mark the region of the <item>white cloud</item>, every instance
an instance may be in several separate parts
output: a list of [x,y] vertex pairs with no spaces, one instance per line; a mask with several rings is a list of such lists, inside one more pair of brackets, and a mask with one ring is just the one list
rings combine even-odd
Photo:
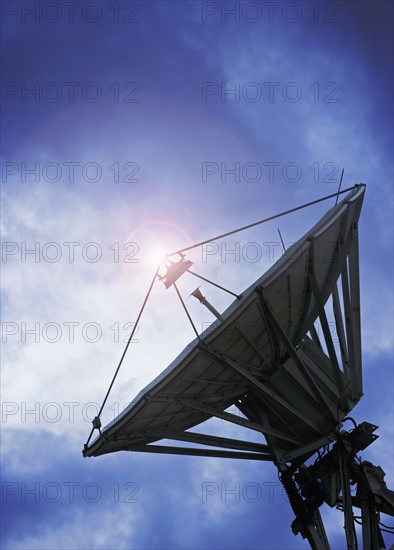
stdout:
[[67,517],[61,518],[58,524],[48,521],[39,534],[31,534],[24,532],[19,535],[5,541],[5,550],[51,550],[55,548],[61,550],[103,549],[123,550],[137,548],[133,542],[133,537],[138,531],[138,527],[141,520],[140,514],[133,509],[132,514],[127,506],[117,506],[113,504],[109,509],[99,509],[93,504],[76,509]]

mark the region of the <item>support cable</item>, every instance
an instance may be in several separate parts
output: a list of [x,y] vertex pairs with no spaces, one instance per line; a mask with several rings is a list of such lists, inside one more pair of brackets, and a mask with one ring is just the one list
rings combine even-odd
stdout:
[[161,262],[156,270],[142,305],[131,333],[119,362],[116,370],[97,416],[93,422],[93,426],[86,444],[85,443],[86,447],[89,443],[94,431],[96,427],[100,430],[101,424],[99,420],[102,412],[110,393],[116,379],[125,356],[136,330],[141,317],[144,310],[160,268],[161,266]]
[[194,272],[189,269],[187,269],[187,272],[195,276],[224,291],[234,296],[238,299],[242,298],[240,297],[242,296],[238,295],[237,294],[214,282]]
[[335,206],[336,206],[338,201],[338,197],[340,193],[340,189],[342,184],[342,181],[344,173],[344,169],[343,167],[342,171],[339,184],[338,191],[336,195],[336,199]]
[[175,282],[174,281],[173,285],[181,302],[184,309],[191,325],[196,335],[198,340],[201,342],[201,339],[197,330],[189,313],[182,297]]
[[286,250],[284,242],[279,228],[277,228],[281,242],[284,253],[286,253]]
[[245,230],[256,226],[302,209],[332,198],[337,197],[342,194],[355,189],[356,186],[354,186],[338,192],[324,197],[310,202],[294,208],[269,217],[258,221],[253,223],[231,231],[197,243],[181,249],[177,250],[166,255],[167,258],[176,254],[180,254],[184,252],[198,247],[203,245],[223,238]]

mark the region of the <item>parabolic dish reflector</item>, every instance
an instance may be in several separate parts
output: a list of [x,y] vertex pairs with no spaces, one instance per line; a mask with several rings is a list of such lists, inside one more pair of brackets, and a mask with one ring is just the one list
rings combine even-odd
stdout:
[[[137,395],[125,410],[103,429],[99,436],[83,450],[84,456],[95,456],[122,450],[149,451],[152,443],[165,438],[214,445],[207,436],[185,431],[214,416],[225,419],[265,435],[268,446],[254,443],[239,445],[233,440],[227,440],[229,448],[247,451],[248,457],[281,463],[305,456],[332,439],[333,430],[362,397],[360,319],[358,269],[358,222],[366,186],[358,185],[342,201],[328,211],[318,223],[284,253],[282,257],[221,314],[223,319],[216,321],[196,339],[190,343],[164,371]],[[336,345],[333,341],[328,319],[328,307],[334,316]],[[225,411],[234,404],[243,414],[238,416]]]

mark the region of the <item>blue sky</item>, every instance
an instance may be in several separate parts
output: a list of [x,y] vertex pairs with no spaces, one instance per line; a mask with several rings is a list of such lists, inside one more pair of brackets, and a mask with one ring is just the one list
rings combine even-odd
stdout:
[[[83,459],[81,453],[97,403],[102,400],[153,273],[157,247],[173,250],[337,191],[340,171],[345,168],[344,188],[360,182],[368,184],[360,224],[360,262],[363,346],[364,398],[352,413],[356,420],[377,423],[380,437],[362,456],[384,468],[389,487],[393,482],[392,245],[393,238],[392,101],[392,3],[383,1],[297,2],[163,2],[77,2],[72,13],[66,2],[3,2],[2,7],[2,311],[2,547],[10,550],[51,549],[285,549],[308,548],[304,541],[291,533],[292,512],[282,493],[273,465],[199,458],[128,454]],[[108,421],[166,366],[194,336],[173,293],[157,284],[103,416]],[[333,204],[333,200],[220,243],[215,254],[190,253],[196,270],[239,292],[279,258],[278,225],[286,243],[294,242]],[[333,548],[344,548],[341,513],[323,508]],[[203,291],[220,311],[228,305],[228,298],[204,286]],[[199,327],[213,320],[198,304],[188,303]],[[243,433],[218,420],[206,425],[234,437]],[[249,242],[258,243],[259,261],[249,261],[246,251]],[[184,282],[182,287],[186,296],[197,284]]]

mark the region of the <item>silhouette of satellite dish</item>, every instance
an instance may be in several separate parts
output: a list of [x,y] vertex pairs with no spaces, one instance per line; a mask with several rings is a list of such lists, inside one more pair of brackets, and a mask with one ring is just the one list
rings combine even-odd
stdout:
[[[364,548],[385,548],[379,525],[378,511],[394,515],[394,493],[384,485],[384,471],[368,462],[356,462],[356,454],[374,441],[376,426],[365,422],[348,432],[340,429],[363,394],[362,384],[358,242],[358,223],[365,191],[365,185],[357,185],[296,243],[287,249],[281,258],[246,290],[236,297],[233,303],[222,313],[218,313],[197,288],[192,294],[218,318],[206,331],[198,334],[176,285],[177,279],[188,272],[196,276],[190,269],[192,263],[184,258],[185,249],[169,256],[166,275],[161,277],[166,288],[175,287],[197,336],[161,374],[139,393],[124,411],[102,430],[99,416],[93,422],[93,429],[100,429],[100,434],[91,444],[89,439],[83,451],[85,458],[123,450],[270,461],[275,464],[296,516],[292,526],[293,532],[307,538],[312,548],[330,549],[318,508],[324,503],[343,508],[348,549],[357,546],[352,505],[362,509]],[[188,431],[211,417],[223,419],[264,435],[266,442],[260,443]],[[163,439],[197,445],[193,447],[156,444]],[[350,484],[353,480],[358,482],[357,497],[351,497]],[[330,314],[334,317],[337,345],[333,341]],[[317,452],[319,456],[311,467],[304,464]],[[230,413],[227,409],[235,404],[241,415]]]

